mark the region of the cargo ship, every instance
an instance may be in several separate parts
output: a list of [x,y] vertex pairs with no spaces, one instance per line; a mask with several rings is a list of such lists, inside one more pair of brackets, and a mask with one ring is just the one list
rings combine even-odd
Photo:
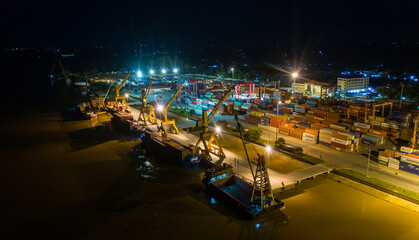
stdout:
[[188,144],[183,144],[173,139],[170,139],[161,135],[161,134],[148,129],[145,132],[144,143],[144,147],[146,151],[147,155],[156,157],[160,160],[168,164],[188,168],[192,168],[198,166],[200,162],[199,148],[194,145]]

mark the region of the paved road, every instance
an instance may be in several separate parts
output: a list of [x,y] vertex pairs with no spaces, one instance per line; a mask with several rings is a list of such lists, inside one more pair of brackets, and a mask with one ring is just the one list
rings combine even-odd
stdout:
[[[328,166],[335,168],[348,168],[362,173],[366,173],[368,161],[368,148],[364,145],[359,153],[343,153],[329,148],[320,144],[313,144],[288,136],[278,134],[278,137],[283,137],[287,143],[300,146],[309,154],[318,157],[320,157],[326,161]],[[369,176],[375,177],[392,183],[415,191],[419,192],[419,176],[383,166],[371,160],[369,162]],[[268,129],[262,129],[262,138],[269,139],[269,133],[272,141],[275,137],[276,132],[271,130],[270,134]],[[390,143],[386,143],[384,146],[375,147],[370,149],[373,150],[389,148],[389,149],[395,147]],[[246,128],[254,128],[258,126],[245,123],[241,124]]]
[[[344,153],[336,151],[320,144],[313,144],[291,137],[280,134],[278,134],[278,137],[283,137],[285,141],[291,144],[300,146],[305,150],[303,151],[313,156],[320,157],[326,161],[326,166],[334,168],[348,168],[363,173],[367,173],[368,157],[368,148],[364,145],[359,153]],[[419,176],[383,166],[371,160],[369,162],[369,170],[368,175],[415,191],[419,192]],[[274,140],[277,132],[273,130],[262,129],[262,138]],[[230,125],[235,126],[234,116],[220,115],[216,115],[213,119],[227,119]],[[174,114],[169,114],[169,118],[174,118],[181,124],[186,122],[185,118],[183,118]],[[390,143],[386,143],[384,146],[375,147],[370,149],[373,150],[387,148],[392,148],[395,146]],[[250,129],[252,128],[256,128],[257,126],[245,123],[242,123],[243,127]]]
[[[312,166],[292,158],[284,154],[274,151],[273,151],[267,156],[267,160],[269,168],[270,181],[274,191],[279,191],[281,188],[296,184],[298,181],[302,180],[302,177],[307,178],[307,174],[303,176],[299,173],[305,169],[311,169],[311,175],[316,175],[324,172],[324,168],[320,169],[312,169]],[[240,139],[227,134],[224,134],[221,139],[226,158],[224,162],[231,164],[236,172],[242,176],[250,180],[253,179],[251,173],[250,168],[246,159],[242,143]],[[184,143],[196,144],[198,140],[198,136],[186,132],[181,130],[179,135],[169,133],[169,137]],[[250,153],[250,158],[256,157],[256,152],[264,153],[265,148],[252,143],[246,143],[247,147]],[[139,111],[135,108],[130,108],[135,119],[138,117]],[[157,132],[157,125],[149,125],[148,127]],[[255,171],[256,165],[252,163],[252,167]],[[214,157],[214,161],[219,160]]]

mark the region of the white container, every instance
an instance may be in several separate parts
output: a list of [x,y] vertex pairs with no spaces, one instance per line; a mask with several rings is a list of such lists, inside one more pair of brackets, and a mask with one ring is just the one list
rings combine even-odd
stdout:
[[413,164],[418,165],[419,165],[419,158],[417,158],[409,156],[408,156],[405,155],[401,157],[401,161],[402,161]]
[[388,163],[388,167],[390,168],[397,169],[398,171],[399,167],[399,164]]
[[366,124],[358,122],[354,122],[354,126],[363,128],[370,129],[370,125],[368,124]]
[[390,158],[392,157],[388,158],[389,165],[390,163],[395,165],[399,165],[400,161],[394,158]]
[[388,158],[383,156],[379,156],[378,159],[385,162],[389,162],[389,159]]
[[413,149],[409,147],[403,146],[401,148],[400,146],[400,151],[403,152],[409,153],[409,154],[413,152]]
[[351,143],[351,141],[346,141],[338,138],[332,137],[331,138],[331,142],[335,142],[343,145],[350,145]]

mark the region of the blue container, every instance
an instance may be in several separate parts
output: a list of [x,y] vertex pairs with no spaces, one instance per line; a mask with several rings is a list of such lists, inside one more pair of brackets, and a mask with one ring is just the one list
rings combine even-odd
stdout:
[[361,133],[353,131],[349,132],[346,133],[356,136],[354,137],[356,138],[360,138],[361,137]]
[[269,126],[270,124],[270,118],[268,117],[258,117],[258,124]]
[[371,141],[366,139],[362,139],[362,143],[370,146],[378,146],[378,142]]
[[419,165],[414,165],[416,164],[409,163],[402,161],[400,161],[399,169],[403,171],[411,173],[417,175],[419,175]]
[[306,127],[310,127],[311,125],[311,123],[307,122],[299,121],[299,125],[305,126]]
[[330,147],[332,145],[330,143],[326,143],[326,142],[319,141],[319,145],[320,144]]

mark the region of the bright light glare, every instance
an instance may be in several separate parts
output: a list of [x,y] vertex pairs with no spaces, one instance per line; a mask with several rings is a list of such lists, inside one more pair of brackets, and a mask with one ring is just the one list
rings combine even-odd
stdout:
[[298,73],[297,72],[293,72],[295,73],[292,73],[292,77],[294,78],[298,77]]
[[219,133],[221,132],[221,128],[217,126],[216,128],[216,132]]
[[272,151],[270,150],[272,150],[270,146],[268,146],[267,145],[266,150],[268,153]]
[[141,71],[139,69],[137,72],[137,76],[140,78],[143,76]]
[[155,71],[153,70],[151,70],[148,72],[152,75],[154,75]]
[[158,105],[157,108],[157,110],[161,112],[162,110],[163,112],[163,106],[162,105]]
[[166,74],[167,70],[166,72],[166,69],[162,69],[161,73],[162,72],[164,74]]
[[176,68],[174,68],[173,71],[174,73],[178,73],[178,69]]
[[231,68],[231,71],[234,71],[234,68]]
[[280,104],[282,104],[282,101],[277,102]]
[[125,97],[128,98],[130,96],[127,94],[125,94]]

